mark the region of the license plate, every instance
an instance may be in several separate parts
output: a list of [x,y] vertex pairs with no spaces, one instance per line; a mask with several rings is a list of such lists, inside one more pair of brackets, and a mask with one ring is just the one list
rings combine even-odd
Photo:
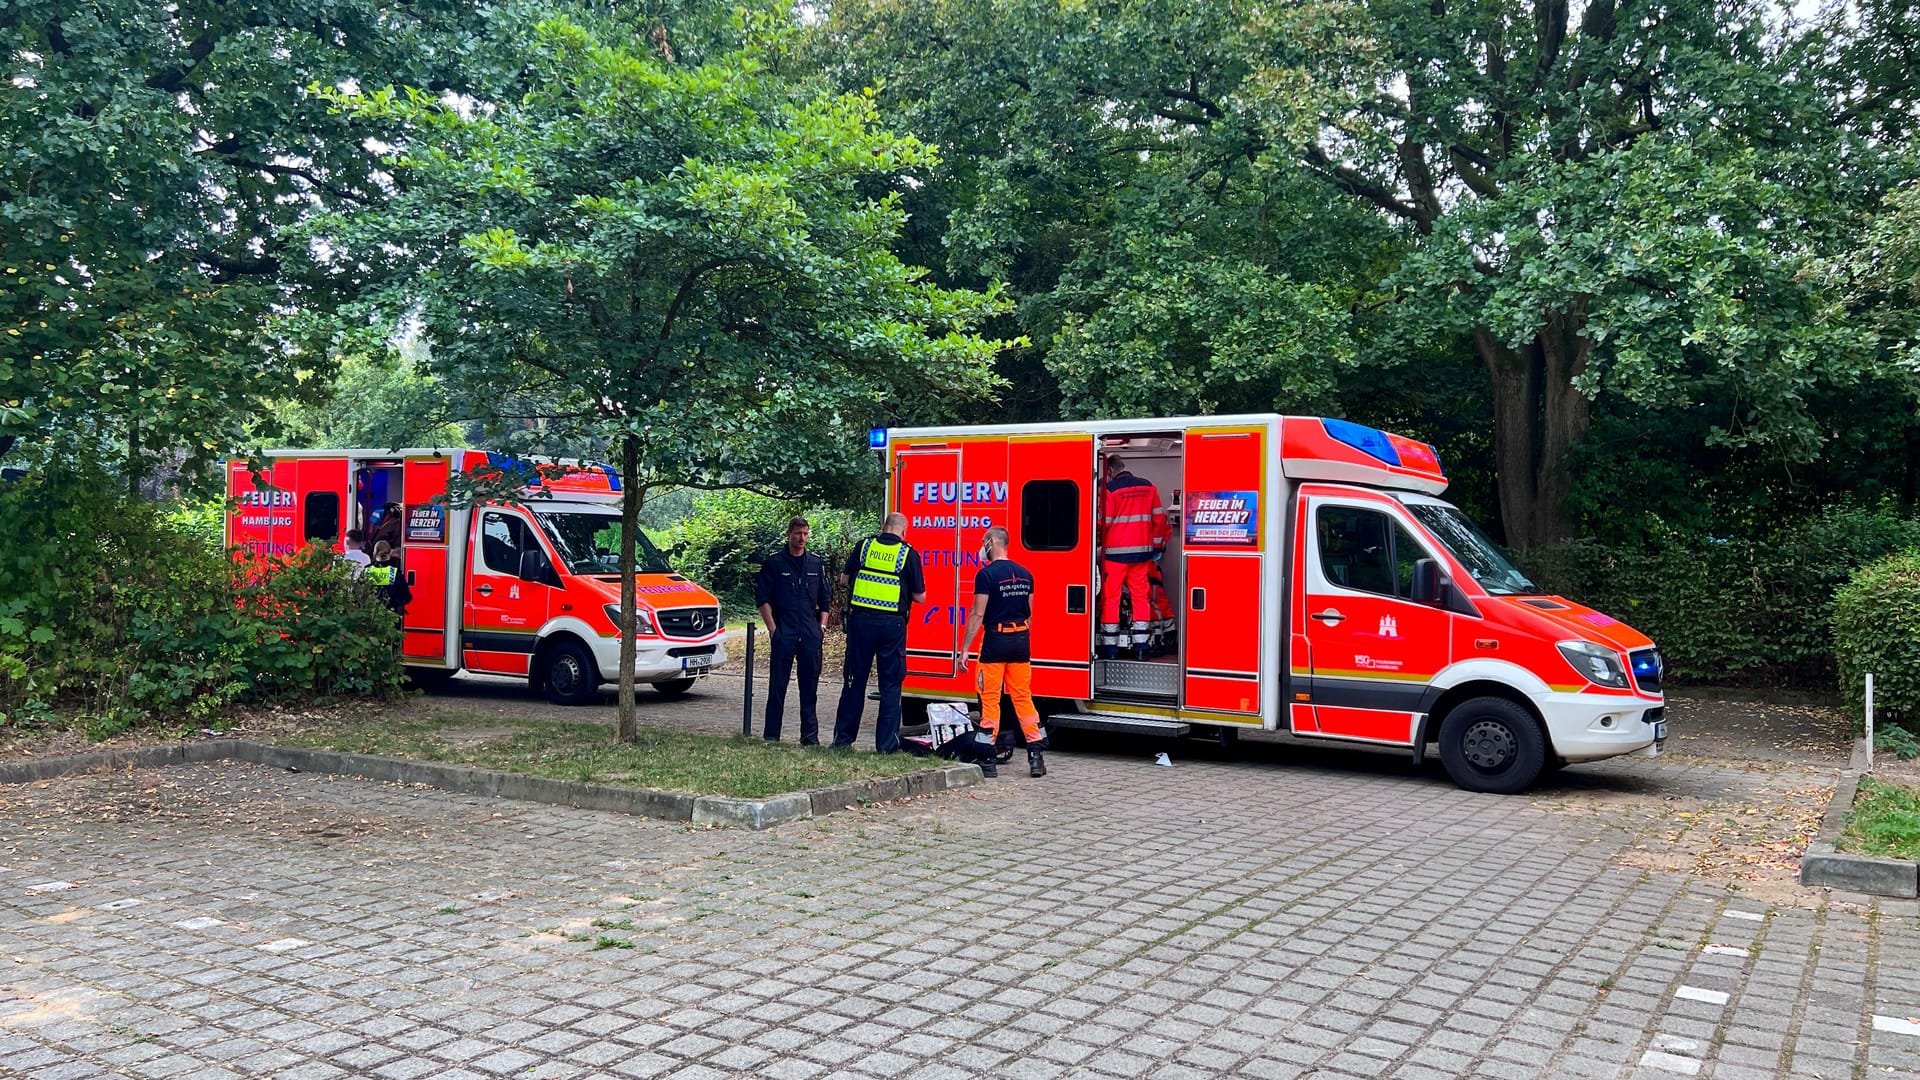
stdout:
[[1653,724],[1653,735],[1656,742],[1665,740],[1667,736],[1667,725],[1665,721],[1658,721]]
[[707,674],[713,666],[712,656],[702,656],[700,657],[689,657],[683,658],[683,672],[689,675]]

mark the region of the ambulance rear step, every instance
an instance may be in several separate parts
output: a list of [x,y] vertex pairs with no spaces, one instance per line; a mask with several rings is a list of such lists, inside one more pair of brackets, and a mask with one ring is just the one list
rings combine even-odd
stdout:
[[1122,714],[1107,714],[1063,713],[1045,716],[1045,724],[1065,728],[1178,738],[1189,735],[1190,724],[1153,717]]

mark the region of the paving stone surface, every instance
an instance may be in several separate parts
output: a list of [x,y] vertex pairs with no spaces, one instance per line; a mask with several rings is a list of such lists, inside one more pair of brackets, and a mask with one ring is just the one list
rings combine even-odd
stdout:
[[[1721,872],[1681,841],[1723,818],[1740,823],[1833,780],[1822,763],[1744,762],[1696,755],[1579,767],[1521,798],[1472,795],[1397,758],[1264,743],[1233,754],[1175,744],[1172,770],[1125,742],[1054,754],[1043,781],[1012,768],[990,786],[747,833],[225,763],[84,777],[0,789],[0,1074],[28,1077],[848,1077],[1634,1077],[1920,1077],[1920,904],[1810,892]],[[706,725],[725,721],[726,700],[713,698]]]

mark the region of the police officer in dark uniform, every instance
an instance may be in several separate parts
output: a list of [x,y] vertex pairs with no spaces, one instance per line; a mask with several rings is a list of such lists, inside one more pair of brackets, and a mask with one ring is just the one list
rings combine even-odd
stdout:
[[793,517],[787,526],[787,543],[764,559],[756,580],[756,602],[763,622],[772,639],[771,664],[763,734],[768,741],[780,740],[787,686],[797,660],[799,672],[800,745],[818,746],[817,688],[822,665],[822,635],[833,598],[822,559],[806,550],[811,528],[804,517]]
[[841,695],[837,709],[833,746],[851,747],[859,732],[869,672],[877,663],[880,697],[875,736],[877,752],[888,753],[898,751],[901,714],[901,690],[905,675],[905,645],[908,614],[913,603],[924,603],[927,595],[920,555],[901,538],[909,522],[902,513],[887,514],[880,534],[857,543],[839,580],[851,590],[846,626],[847,646]]

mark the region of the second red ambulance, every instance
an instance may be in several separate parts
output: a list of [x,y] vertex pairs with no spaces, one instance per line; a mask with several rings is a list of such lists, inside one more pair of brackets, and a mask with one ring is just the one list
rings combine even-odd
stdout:
[[[1010,530],[1011,557],[1034,572],[1033,688],[1053,726],[1174,734],[1210,727],[1226,739],[1243,730],[1284,731],[1305,738],[1407,748],[1417,760],[1436,749],[1453,781],[1478,792],[1517,792],[1557,765],[1660,752],[1666,735],[1660,654],[1647,636],[1602,613],[1540,590],[1461,511],[1441,498],[1448,481],[1431,446],[1335,418],[1249,415],[975,427],[895,429],[887,432],[888,507],[909,517],[908,539],[923,555],[930,602],[915,608],[909,629],[907,693],[929,700],[974,697],[971,661],[956,656],[983,531],[996,524]],[[1163,499],[1170,540],[1158,567],[1175,615],[1170,654],[1147,659],[1102,659],[1095,640],[1100,596],[1101,464],[1110,454],[1156,486]]]

